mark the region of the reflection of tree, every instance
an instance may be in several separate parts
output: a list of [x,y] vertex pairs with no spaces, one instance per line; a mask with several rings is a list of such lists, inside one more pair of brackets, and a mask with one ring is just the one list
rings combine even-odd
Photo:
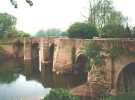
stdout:
[[9,84],[15,81],[19,76],[20,75],[12,72],[7,72],[9,71],[5,72],[0,72],[0,83],[3,84]]

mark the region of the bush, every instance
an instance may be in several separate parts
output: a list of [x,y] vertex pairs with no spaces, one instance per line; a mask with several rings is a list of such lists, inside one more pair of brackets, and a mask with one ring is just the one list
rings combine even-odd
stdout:
[[77,97],[72,95],[68,90],[62,89],[52,89],[48,95],[44,97],[44,99],[42,100],[81,100]]

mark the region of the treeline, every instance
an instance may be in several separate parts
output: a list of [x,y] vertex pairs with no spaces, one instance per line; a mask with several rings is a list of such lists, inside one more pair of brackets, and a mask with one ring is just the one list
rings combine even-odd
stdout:
[[123,15],[120,11],[118,11],[114,8],[112,0],[90,0],[89,3],[89,12],[88,16],[84,22],[76,22],[71,25],[66,31],[67,32],[62,32],[58,29],[50,29],[46,31],[40,30],[41,31],[37,32],[37,36],[67,36],[71,38],[88,38],[99,37],[103,37],[107,38],[107,37],[111,38],[116,37],[118,38],[135,37],[135,27],[130,27],[128,24],[128,18],[124,16]]

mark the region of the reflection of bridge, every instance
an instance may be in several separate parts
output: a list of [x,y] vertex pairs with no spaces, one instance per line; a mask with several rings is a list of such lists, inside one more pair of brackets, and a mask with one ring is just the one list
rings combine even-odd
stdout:
[[[79,39],[59,38],[49,37],[47,38],[28,38],[16,40],[12,42],[7,43],[1,42],[0,45],[4,50],[9,52],[9,53],[13,54],[17,57],[23,57],[26,62],[29,61],[33,63],[31,64],[37,65],[37,64],[41,66],[48,65],[46,64],[52,65],[52,70],[57,73],[72,72],[75,70],[82,71],[85,69],[85,65],[87,61],[87,58],[84,53],[82,49],[87,41],[95,41],[103,47],[106,48],[110,48],[113,42],[114,43],[121,43],[122,45],[127,47],[131,55],[127,55],[123,54],[119,57],[112,61],[111,57],[107,55],[104,58],[104,62],[105,62],[103,66],[101,66],[103,72],[102,74],[104,82],[103,84],[107,83],[110,89],[115,88],[113,89],[130,88],[135,87],[135,85],[130,86],[129,84],[131,81],[133,85],[135,82],[135,72],[134,68],[135,66],[135,41],[133,38],[132,40],[128,39],[103,39],[87,40]],[[90,78],[90,81],[95,81],[96,79],[95,70],[97,69],[98,71],[98,68],[94,68],[94,70],[92,69],[88,77],[88,81]],[[124,77],[125,74],[123,74],[127,68],[128,72],[127,70],[128,74],[131,70],[133,75],[134,76],[130,75],[134,78],[126,78],[129,76]],[[18,47],[18,43],[22,44],[24,45]],[[125,85],[125,80],[128,80]],[[12,50],[13,45],[15,45],[13,49]],[[119,86],[124,86],[122,87]]]

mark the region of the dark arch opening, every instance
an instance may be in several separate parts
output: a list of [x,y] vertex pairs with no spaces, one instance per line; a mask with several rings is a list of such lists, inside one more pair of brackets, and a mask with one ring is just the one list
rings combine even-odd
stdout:
[[74,73],[76,73],[80,75],[82,81],[85,82],[87,79],[87,73],[86,68],[86,64],[88,60],[87,56],[85,54],[81,54],[79,55],[78,55],[75,61],[75,68],[73,69]]
[[39,43],[35,42],[37,43],[33,43],[32,46],[31,54],[32,60],[32,68],[34,72],[38,72],[39,70]]
[[50,66],[52,67],[53,66],[53,62],[54,50],[55,46],[53,42],[49,47],[49,58]]
[[118,77],[117,83],[117,87],[118,91],[122,92],[135,91],[135,62],[133,63],[129,63],[131,64],[126,65],[120,73]]
[[14,53],[15,53],[15,57],[18,61],[19,58],[23,58],[23,46],[24,46],[23,42],[19,41],[21,40],[16,40],[13,45]]

